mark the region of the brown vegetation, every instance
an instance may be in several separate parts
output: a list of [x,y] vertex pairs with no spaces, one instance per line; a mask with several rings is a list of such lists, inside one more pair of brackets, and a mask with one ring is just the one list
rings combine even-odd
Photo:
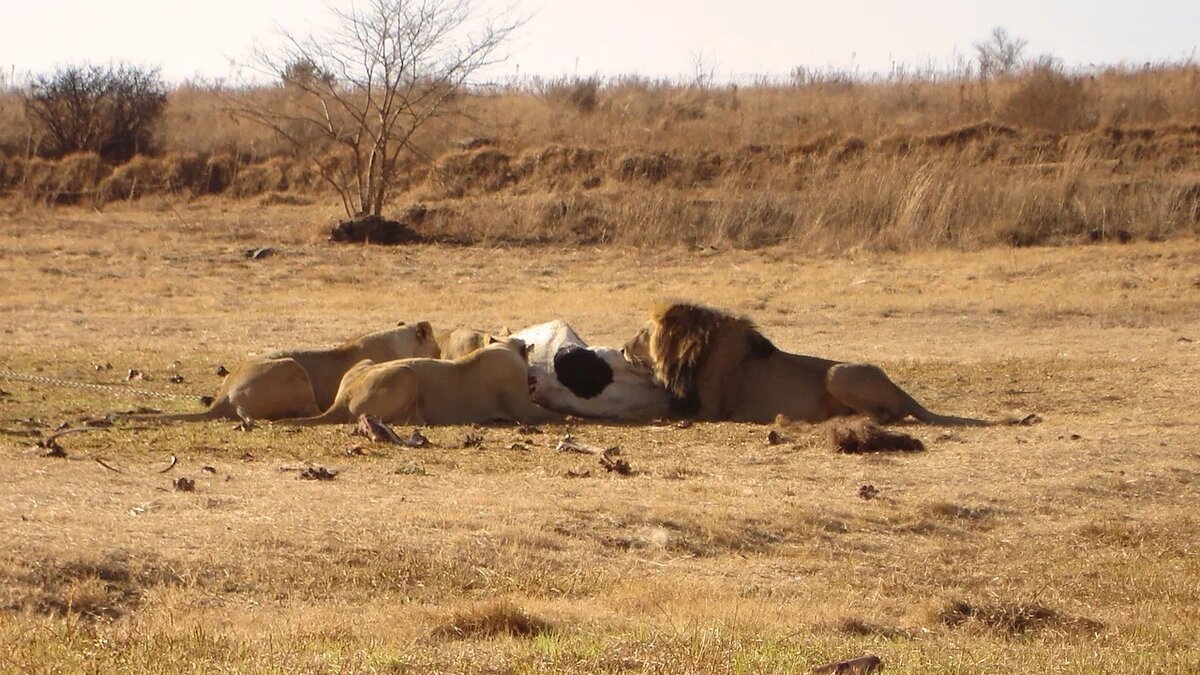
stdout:
[[[428,161],[404,160],[390,213],[419,206],[442,215],[423,224],[422,236],[470,241],[723,245],[751,248],[786,242],[810,250],[965,248],[1086,241],[1090,233],[1125,230],[1135,239],[1157,239],[1200,231],[1200,68],[1191,64],[1104,70],[1078,76],[1048,61],[1015,75],[982,80],[944,75],[878,81],[802,79],[795,85],[720,87],[679,86],[633,78],[560,80],[521,89],[477,93],[458,101],[467,117],[443,119],[422,130],[416,143]],[[103,203],[163,194],[188,199],[211,194],[242,198],[288,194],[335,203],[310,159],[252,124],[231,118],[219,98],[252,99],[283,107],[293,104],[286,88],[227,92],[188,85],[172,91],[160,133],[161,155],[113,167],[87,155],[54,162],[24,157],[31,144],[13,93],[0,102],[6,135],[0,138],[0,190],[39,203]],[[465,118],[483,121],[477,137],[465,138]]]
[[[880,364],[920,398],[954,401],[955,411],[996,419],[1009,412],[1026,424],[920,430],[925,453],[831,453],[826,427],[793,424],[771,445],[762,426],[728,423],[636,426],[577,422],[541,425],[541,434],[511,426],[428,428],[406,445],[367,444],[347,426],[291,432],[265,422],[239,431],[230,420],[148,428],[129,423],[58,437],[67,457],[45,458],[27,431],[45,438],[107,412],[156,403],[122,390],[53,386],[41,381],[0,380],[0,671],[145,672],[802,672],[869,653],[881,657],[888,673],[1195,672],[1199,664],[1200,580],[1196,391],[1200,391],[1200,242],[1194,239],[1069,247],[811,256],[785,246],[752,251],[545,246],[525,248],[415,244],[402,249],[329,244],[323,231],[341,208],[149,197],[96,210],[0,204],[0,371],[186,395],[217,391],[216,367],[279,348],[332,343],[362,332],[424,317],[437,326],[518,327],[562,316],[596,344],[620,345],[644,324],[645,310],[660,297],[693,297],[753,318],[781,349]],[[600,470],[595,456],[553,451],[567,433],[591,448],[620,447],[637,472],[629,477]],[[252,261],[243,252],[269,244],[276,254]],[[192,492],[172,488],[178,476],[192,480]]]
[[444,623],[433,630],[433,636],[458,639],[469,638],[479,639],[499,636],[530,637],[549,632],[552,626],[548,621],[532,615],[508,601],[495,601],[457,612]]
[[830,440],[836,452],[851,454],[879,452],[921,452],[927,449],[920,439],[904,433],[885,429],[868,419],[861,418],[853,421],[836,421],[830,424]]
[[1070,616],[1036,603],[1002,603],[991,605],[973,605],[960,599],[951,602],[938,613],[938,620],[950,627],[960,627],[972,622],[988,628],[1015,634],[1044,630],[1062,632],[1077,632],[1093,635],[1103,629],[1103,623],[1083,617]]

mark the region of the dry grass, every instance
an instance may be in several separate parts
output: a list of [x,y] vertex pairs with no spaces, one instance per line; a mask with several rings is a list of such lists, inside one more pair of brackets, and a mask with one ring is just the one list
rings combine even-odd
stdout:
[[[320,232],[334,208],[149,197],[133,204],[45,209],[0,201],[0,369],[119,386],[129,367],[149,374],[141,388],[178,393],[212,393],[216,367],[277,347],[325,343],[402,319],[496,328],[566,317],[593,343],[619,344],[636,330],[653,299],[682,296],[751,315],[781,348],[877,363],[932,410],[997,419],[1039,413],[1041,424],[958,429],[898,427],[926,444],[926,452],[850,455],[831,452],[825,427],[788,426],[783,443],[768,444],[766,428],[739,424],[636,426],[574,422],[527,435],[512,427],[426,429],[430,448],[367,445],[341,428],[236,430],[227,422],[147,428],[127,425],[60,438],[68,458],[40,458],[28,436],[0,435],[0,671],[127,671],[796,672],[869,652],[883,658],[888,672],[1194,672],[1200,665],[1194,637],[1200,614],[1197,422],[1200,242],[1193,239],[1070,247],[808,256],[786,246],[751,251],[535,246],[376,248],[327,244]],[[0,429],[38,431],[136,405],[194,409],[194,400],[160,401],[117,392],[0,379]],[[625,477],[601,471],[594,458],[552,451],[566,432],[593,446],[619,445],[637,475]],[[333,481],[298,480],[309,464],[340,471]],[[266,244],[279,253],[253,262],[243,251]],[[196,481],[193,493],[171,489],[181,475]],[[169,454],[180,464],[160,475]]]
[[[557,243],[763,247],[786,243],[811,251],[961,249],[1072,243],[1124,230],[1138,240],[1196,235],[1200,221],[1200,69],[1186,62],[1135,69],[1111,68],[1079,76],[1044,66],[1011,78],[983,81],[953,74],[904,75],[877,82],[818,76],[795,86],[697,87],[627,78],[551,81],[525,89],[482,92],[461,99],[464,115],[430,125],[416,141],[428,162],[414,160],[404,168],[389,211],[398,214],[420,205],[433,214],[420,225],[428,239],[499,243]],[[82,167],[78,157],[59,163],[23,159],[30,135],[14,93],[0,94],[0,119],[10,135],[0,139],[0,189],[39,203],[103,203],[168,195],[190,199],[216,194],[251,199],[280,194],[338,203],[304,157],[295,155],[267,133],[229,116],[220,97],[257,97],[278,108],[298,105],[284,89],[229,91],[190,84],[173,91],[161,132],[162,156],[119,167]]]

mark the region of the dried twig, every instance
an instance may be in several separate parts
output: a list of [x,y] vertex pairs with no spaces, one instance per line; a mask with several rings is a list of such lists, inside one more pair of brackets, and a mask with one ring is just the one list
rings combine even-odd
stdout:
[[48,450],[40,456],[47,457],[63,458],[67,457],[65,449],[57,442],[57,438],[74,433],[80,433],[96,431],[103,431],[107,430],[103,428],[86,427],[67,429],[52,434],[44,439],[39,439],[34,447]]
[[158,471],[158,473],[165,473],[171,471],[176,465],[178,461],[176,455],[171,455],[169,459],[169,464],[164,468]]
[[101,458],[93,458],[94,461],[103,467],[111,471],[119,474],[123,474],[125,472],[107,463]]

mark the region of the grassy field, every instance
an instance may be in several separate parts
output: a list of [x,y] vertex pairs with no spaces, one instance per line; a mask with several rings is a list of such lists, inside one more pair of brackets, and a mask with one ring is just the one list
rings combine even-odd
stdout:
[[[493,246],[513,243],[648,246],[683,244],[754,249],[785,245],[811,252],[974,250],[1006,245],[1071,244],[1128,233],[1141,240],[1200,236],[1200,65],[1186,61],[1133,67],[1029,67],[1009,76],[982,79],[970,72],[896,72],[884,78],[806,71],[789,83],[713,86],[625,78],[540,81],[463,93],[448,116],[423,127],[401,168],[383,215],[405,220],[424,236]],[[337,155],[317,140],[296,150],[264,128],[229,114],[241,102],[301,114],[303,101],[285,87],[242,89],[188,83],[171,89],[153,148],[121,165],[106,164],[94,153],[47,159],[38,154],[43,135],[25,114],[18,91],[0,91],[0,192],[33,203],[97,206],[221,195],[252,205],[338,203],[312,161]]]
[[[1193,239],[1070,247],[808,257],[789,249],[448,246],[380,248],[327,244],[320,233],[334,210],[203,200],[46,211],[0,202],[0,371],[121,387],[130,367],[148,376],[130,385],[183,397],[151,400],[125,392],[0,378],[0,653],[2,671],[791,672],[868,653],[883,657],[888,672],[1194,672],[1200,668],[1200,572],[1196,395],[1200,385],[1200,242]],[[751,315],[778,344],[792,351],[876,362],[933,410],[1011,421],[1035,413],[1041,422],[976,429],[899,427],[927,443],[923,454],[853,456],[833,453],[825,426],[782,428],[785,443],[768,445],[766,427],[737,424],[621,426],[577,421],[524,434],[512,427],[426,429],[432,448],[371,445],[345,428],[235,430],[230,421],[148,428],[128,424],[61,437],[66,459],[41,457],[29,435],[137,406],[190,410],[220,383],[213,369],[273,348],[326,343],[405,320],[497,329],[565,317],[593,344],[618,344],[636,331],[653,299],[694,299]],[[608,475],[588,456],[553,452],[565,432],[598,447],[619,445],[635,476]],[[331,482],[297,479],[309,464],[340,471]],[[252,262],[243,251],[268,244],[278,253]],[[194,493],[172,489],[178,476],[195,480]]]

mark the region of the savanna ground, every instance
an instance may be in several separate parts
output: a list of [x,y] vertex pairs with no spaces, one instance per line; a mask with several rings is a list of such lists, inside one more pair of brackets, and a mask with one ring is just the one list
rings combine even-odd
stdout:
[[[442,245],[389,248],[329,245],[321,233],[336,211],[202,199],[50,210],[4,202],[0,223],[0,370],[121,386],[130,367],[150,376],[138,388],[184,394],[216,391],[215,367],[278,347],[327,343],[403,320],[495,328],[565,317],[593,344],[619,344],[637,329],[653,299],[692,298],[753,316],[779,345],[793,351],[876,362],[934,411],[1012,420],[1036,412],[1040,423],[963,430],[901,425],[929,446],[922,454],[841,455],[831,451],[825,426],[788,426],[781,445],[767,444],[768,427],[733,424],[623,426],[575,420],[527,435],[510,426],[426,429],[432,448],[371,445],[342,426],[296,431],[265,425],[239,432],[231,421],[151,427],[128,424],[60,437],[67,458],[40,457],[29,436],[0,435],[0,669],[90,671],[792,672],[870,652],[883,658],[888,672],[1194,672],[1200,669],[1200,580],[1196,395],[1200,388],[1200,243],[1193,237],[1080,246],[853,253],[817,258],[788,245],[761,248]],[[38,432],[139,405],[196,410],[195,399],[160,401],[121,392],[1,380],[0,427]],[[588,456],[553,452],[565,432],[601,448],[619,444],[636,475],[607,474]],[[341,471],[332,481],[299,481],[297,470],[311,464]],[[266,244],[278,253],[249,261],[243,251]],[[194,493],[171,489],[180,475],[196,480]],[[468,434],[483,436],[479,447],[462,447]]]

